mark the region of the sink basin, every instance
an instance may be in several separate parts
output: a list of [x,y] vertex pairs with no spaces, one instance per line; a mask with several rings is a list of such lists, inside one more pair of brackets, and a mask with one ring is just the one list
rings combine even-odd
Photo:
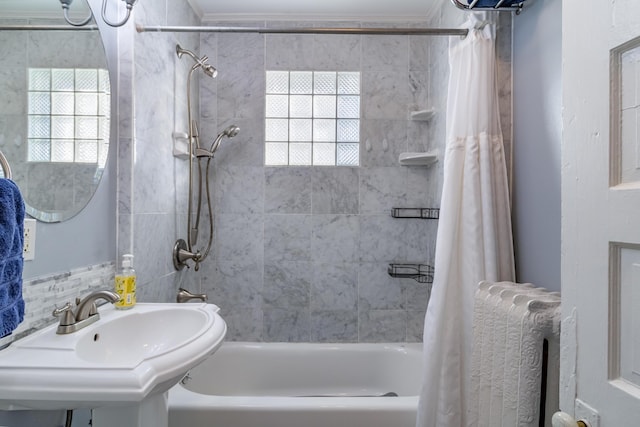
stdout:
[[139,303],[133,309],[121,311],[107,305],[100,308],[101,319],[79,331],[65,335],[56,335],[56,324],[17,341],[0,353],[0,409],[54,409],[93,408],[141,401],[151,395],[164,392],[177,383],[188,370],[200,363],[219,348],[226,333],[226,324],[218,314],[218,307],[212,304],[199,303],[181,304],[151,304]]
[[79,358],[86,361],[115,366],[136,366],[144,360],[163,355],[185,344],[193,338],[206,323],[207,315],[205,311],[190,309],[183,306],[172,309],[162,309],[133,312],[127,316],[122,316],[105,323],[100,323],[93,329],[91,334],[86,334],[77,341],[76,348],[76,353]]

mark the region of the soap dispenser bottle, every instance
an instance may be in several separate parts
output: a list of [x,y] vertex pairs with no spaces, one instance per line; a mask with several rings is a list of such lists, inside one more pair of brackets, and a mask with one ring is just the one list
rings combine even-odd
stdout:
[[136,303],[136,274],[134,269],[132,268],[133,258],[133,254],[124,254],[122,261],[122,268],[119,273],[116,274],[115,279],[115,292],[120,296],[120,300],[114,304],[117,309],[131,309]]

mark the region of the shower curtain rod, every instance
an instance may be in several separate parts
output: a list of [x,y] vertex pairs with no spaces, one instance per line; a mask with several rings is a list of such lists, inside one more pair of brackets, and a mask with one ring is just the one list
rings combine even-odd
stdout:
[[81,26],[81,27],[66,25],[0,25],[0,30],[4,30],[13,31],[11,30],[20,31],[40,30],[55,31],[93,31],[98,30],[98,27],[94,25],[88,26]]
[[[283,34],[324,34],[347,35],[415,35],[438,36],[458,36],[465,37],[468,33],[468,29],[446,28],[332,28],[292,27],[275,27],[271,28],[261,27],[192,26],[144,26],[136,25],[137,32],[199,32],[236,33]],[[78,27],[66,25],[0,25],[0,30],[13,31],[45,30],[50,31],[94,31],[99,29],[96,25]]]
[[214,26],[144,26],[136,25],[137,32],[206,32],[229,33],[248,33],[271,34],[317,34],[358,35],[416,35],[439,36],[460,36],[465,37],[468,33],[468,29],[440,28],[336,28],[288,27],[275,27],[271,28],[263,27],[236,27]]

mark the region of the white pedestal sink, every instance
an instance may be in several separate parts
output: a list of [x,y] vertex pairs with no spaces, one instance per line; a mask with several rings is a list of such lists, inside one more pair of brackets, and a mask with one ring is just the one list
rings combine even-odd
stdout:
[[132,310],[118,311],[110,305],[100,308],[101,320],[74,333],[63,335],[56,335],[56,324],[15,342],[5,350],[0,351],[0,410],[25,409],[59,409],[94,408],[94,426],[110,425],[147,427],[167,425],[166,391],[180,380],[188,370],[200,363],[219,348],[226,333],[226,324],[218,314],[218,307],[212,304],[149,304],[139,303]]

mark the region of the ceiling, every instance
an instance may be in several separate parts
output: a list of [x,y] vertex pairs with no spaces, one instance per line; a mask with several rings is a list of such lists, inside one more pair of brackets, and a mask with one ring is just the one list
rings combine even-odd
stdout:
[[[62,9],[59,0],[0,0],[0,17],[5,18],[62,18]],[[71,16],[79,15],[86,16],[88,12],[88,7],[85,1],[74,1],[70,8]],[[141,0],[145,2],[150,0]]]
[[438,3],[445,0],[235,0],[231,1],[211,0],[188,0],[195,11],[205,21],[220,19],[263,19],[267,18],[284,19],[324,18],[331,19],[379,19],[383,20],[398,19],[424,20],[430,18]]
[[[205,21],[228,19],[240,20],[245,19],[315,19],[346,20],[350,19],[367,20],[410,20],[423,21],[430,18],[438,3],[446,0],[226,0],[183,0],[188,1],[197,14]],[[58,0],[0,0],[0,17],[61,17],[61,7]],[[82,1],[74,1],[70,9],[72,14],[86,15],[86,3]],[[159,0],[138,0],[142,2],[150,2]]]

